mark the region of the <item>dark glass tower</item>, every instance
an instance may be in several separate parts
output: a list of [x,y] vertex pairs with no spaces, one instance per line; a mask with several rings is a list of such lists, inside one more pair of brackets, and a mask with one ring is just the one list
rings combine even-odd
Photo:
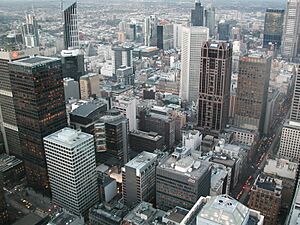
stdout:
[[80,47],[79,44],[79,39],[78,24],[77,5],[77,1],[72,1],[72,3],[70,4],[62,3],[63,16],[64,26],[64,48],[67,49],[71,48],[72,49],[77,49]]
[[63,76],[64,78],[68,77],[72,78],[77,81],[79,81],[81,76],[83,76],[85,72],[84,67],[84,55],[79,51],[81,50],[77,49],[75,50],[64,50],[61,52],[62,68]]
[[283,30],[284,14],[284,10],[278,9],[267,9],[266,12],[265,16],[264,31],[263,46],[264,48],[268,48],[269,44],[270,43],[274,44],[278,50],[281,46],[281,45]]
[[191,25],[194,26],[204,26],[204,8],[200,2],[201,1],[197,0],[195,2],[195,9],[192,9],[191,12]]
[[37,190],[45,193],[49,193],[49,188],[43,141],[44,137],[66,126],[67,124],[66,111],[64,97],[64,92],[62,74],[62,68],[60,59],[44,57],[39,56],[15,61],[9,64],[10,76],[14,103],[20,139],[25,166],[28,184]]
[[230,37],[230,25],[229,23],[225,21],[221,21],[218,25],[218,30],[219,40],[225,41],[229,41]]
[[202,54],[200,62],[200,72],[199,95],[198,126],[208,133],[217,134],[224,129],[228,121],[230,94],[230,89],[232,65],[232,45],[226,42],[206,42],[201,49]]
[[162,25],[158,25],[157,28],[157,46],[159,49],[163,49],[164,47],[164,39],[163,35],[164,31],[164,26]]

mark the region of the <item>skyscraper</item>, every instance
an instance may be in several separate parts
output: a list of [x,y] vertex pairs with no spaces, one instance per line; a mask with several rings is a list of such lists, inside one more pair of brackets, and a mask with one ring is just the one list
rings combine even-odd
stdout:
[[133,159],[127,163],[125,165],[122,169],[122,191],[125,204],[130,207],[134,205],[143,201],[150,202],[154,203],[155,195],[155,176],[157,155],[149,152],[143,151]]
[[9,69],[13,98],[17,121],[21,145],[28,183],[32,187],[40,191],[49,191],[49,186],[47,172],[43,142],[44,137],[66,126],[67,125],[66,112],[66,108],[64,98],[64,93],[61,62],[60,59],[44,57],[38,56],[19,60],[9,63]]
[[151,15],[151,16],[145,18],[144,27],[144,42],[145,46],[157,46],[157,31],[158,19],[155,15]]
[[283,25],[284,15],[284,10],[280,9],[267,9],[266,12],[265,16],[264,31],[263,46],[264,48],[268,48],[269,44],[271,43],[275,45],[277,49],[280,49],[281,44],[282,40]]
[[297,123],[296,125],[300,126],[300,67],[298,67],[298,70],[296,76],[294,90],[292,104],[291,108],[290,121],[293,123]]
[[23,42],[26,47],[38,47],[39,45],[39,34],[37,21],[35,15],[31,14],[26,14],[26,22],[27,23],[23,24],[22,29]]
[[112,64],[113,74],[116,75],[117,70],[123,65],[129,67],[133,67],[133,61],[132,63],[133,57],[132,55],[133,49],[132,47],[118,46],[114,46],[116,47],[112,47]]
[[191,12],[191,25],[194,26],[204,26],[204,8],[200,2],[200,0],[195,0],[195,9],[192,9]]
[[81,76],[84,75],[85,72],[84,67],[84,55],[79,51],[81,50],[77,49],[75,50],[62,50],[61,55],[62,67],[63,77],[65,78],[69,77],[74,79],[74,80],[79,82]]
[[62,1],[63,20],[64,38],[64,48],[67,49],[77,49],[80,47],[79,42],[78,20],[77,9],[77,2],[76,0],[69,3],[71,4],[64,3],[64,1]]
[[94,73],[90,73],[80,77],[80,89],[81,99],[88,99],[92,97],[100,97],[100,78],[98,74]]
[[300,49],[299,48],[299,38],[300,32],[299,28],[300,10],[300,1],[298,0],[288,0],[286,9],[285,13],[284,22],[283,34],[282,43],[282,47],[281,51],[283,56],[284,57],[291,60],[295,58],[299,53]]
[[180,96],[182,101],[192,102],[192,101],[196,102],[198,98],[199,90],[199,80],[200,68],[201,52],[202,44],[208,40],[209,36],[209,29],[205,27],[182,27],[182,37],[181,68],[180,91]]
[[20,158],[22,158],[22,154],[19,136],[15,110],[13,99],[12,87],[10,79],[9,70],[9,62],[19,59],[29,57],[30,55],[34,55],[39,53],[39,48],[28,48],[28,49],[13,51],[0,51],[0,128],[3,135],[4,143],[7,152]]
[[48,172],[52,195],[52,202],[77,215],[86,215],[90,207],[97,203],[99,198],[98,193],[96,167],[95,154],[94,139],[93,135],[74,130],[70,128],[64,128],[52,134],[51,134],[44,138],[44,143]]
[[218,30],[219,40],[228,41],[229,41],[230,37],[230,24],[227,22],[223,20],[221,20],[218,25]]
[[225,42],[206,42],[202,48],[202,54],[200,62],[200,68],[199,90],[198,94],[199,94],[198,126],[202,129],[207,131],[210,133],[218,133],[223,130],[228,122],[229,107],[232,64],[232,44]]
[[234,118],[234,122],[235,126],[242,128],[251,129],[258,131],[262,135],[265,121],[265,113],[267,104],[270,73],[271,67],[271,57],[267,56],[262,53],[255,53],[247,56],[241,57],[239,63],[239,73],[237,89],[235,112]]
[[215,19],[215,8],[212,6],[208,7],[205,11],[205,25],[208,29],[209,27],[209,33],[210,37],[215,36],[215,28],[216,24]]

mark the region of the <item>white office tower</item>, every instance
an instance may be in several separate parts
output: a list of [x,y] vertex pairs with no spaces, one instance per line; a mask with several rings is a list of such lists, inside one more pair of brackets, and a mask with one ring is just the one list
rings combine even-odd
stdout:
[[98,202],[98,194],[95,157],[94,138],[92,135],[88,134],[68,128],[64,128],[44,138],[44,143],[46,159],[53,203],[67,210],[76,215],[86,215],[90,207],[91,207]]
[[179,49],[181,49],[182,39],[182,29],[183,25],[181,24],[174,24],[173,29],[173,34],[174,40],[173,38],[174,44],[173,43],[174,47],[174,48]]
[[157,46],[157,31],[158,19],[155,15],[151,15],[151,16],[145,18],[144,27],[144,42],[145,46]]
[[65,1],[61,1],[61,8],[63,12],[63,23],[64,43],[64,48],[67,49],[78,49],[80,48],[79,39],[78,20],[77,5],[78,7],[77,0],[63,0]]
[[299,66],[298,71],[296,77],[294,91],[292,104],[291,109],[291,113],[289,122],[286,123],[283,128],[282,131],[279,150],[278,155],[281,157],[285,157],[291,160],[295,160],[299,161],[300,159],[300,68]]
[[300,0],[288,0],[286,9],[285,13],[284,26],[282,42],[282,56],[291,60],[297,56],[299,52],[299,36],[300,28],[299,30],[300,10]]
[[296,191],[295,192],[294,197],[290,210],[289,215],[287,217],[285,225],[296,225],[300,224],[300,182],[298,182]]
[[182,40],[181,63],[181,71],[180,96],[182,101],[191,102],[197,102],[199,95],[199,88],[200,70],[201,52],[202,44],[207,41],[208,41],[209,37],[209,29],[205,27],[197,26],[191,27],[182,27]]

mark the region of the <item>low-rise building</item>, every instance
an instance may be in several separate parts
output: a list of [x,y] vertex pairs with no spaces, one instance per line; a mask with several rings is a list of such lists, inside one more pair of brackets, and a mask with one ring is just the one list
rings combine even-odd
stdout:
[[6,154],[1,154],[0,157],[0,180],[3,181],[3,185],[6,186],[12,187],[16,185],[21,182],[22,179],[25,178],[25,172],[24,163],[19,159],[14,156],[10,156]]

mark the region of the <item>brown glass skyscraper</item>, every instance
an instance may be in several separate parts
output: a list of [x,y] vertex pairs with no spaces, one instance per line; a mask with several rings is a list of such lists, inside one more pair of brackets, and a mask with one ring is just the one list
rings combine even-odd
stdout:
[[67,125],[62,74],[62,68],[60,59],[43,57],[39,56],[15,61],[9,64],[10,75],[13,97],[20,137],[28,184],[34,188],[41,191],[46,191],[49,189],[43,142],[44,137],[66,126]]
[[228,122],[229,105],[230,97],[230,88],[232,65],[232,44],[225,42],[205,42],[202,48],[200,67],[201,65],[200,73],[198,115],[198,125],[200,129],[212,134],[217,134],[225,127]]
[[262,134],[264,123],[266,106],[267,102],[269,82],[271,65],[271,57],[259,53],[246,56],[240,58],[239,67],[239,73],[237,89],[236,106],[234,120],[234,125],[241,128],[253,129],[258,131]]

